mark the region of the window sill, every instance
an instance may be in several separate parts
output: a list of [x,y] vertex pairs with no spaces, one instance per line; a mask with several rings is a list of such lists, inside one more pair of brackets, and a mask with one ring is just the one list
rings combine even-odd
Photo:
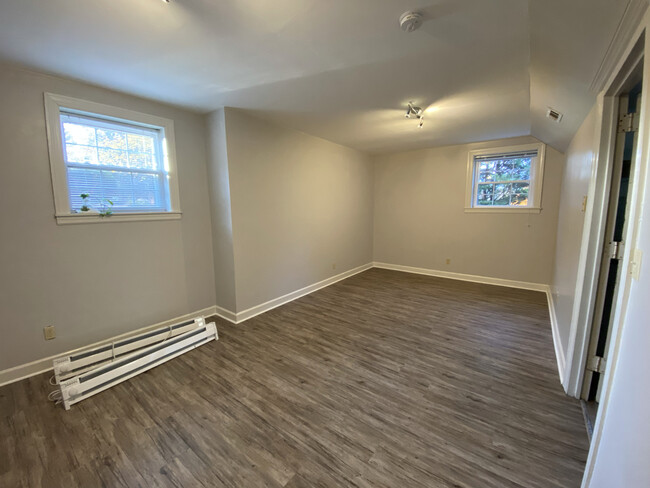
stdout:
[[181,218],[182,212],[151,212],[115,213],[107,217],[103,217],[96,213],[91,214],[83,213],[78,213],[60,214],[55,216],[58,225],[78,224],[101,223],[143,221],[177,220]]
[[519,208],[507,207],[495,207],[487,208],[467,207],[464,209],[465,213],[495,213],[518,214],[516,213],[525,214],[539,214],[543,210],[539,207],[523,207]]

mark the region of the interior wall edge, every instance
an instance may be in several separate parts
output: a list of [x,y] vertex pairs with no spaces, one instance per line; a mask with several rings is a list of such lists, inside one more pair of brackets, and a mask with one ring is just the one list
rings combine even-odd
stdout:
[[566,360],[563,346],[562,345],[558,321],[555,308],[554,299],[551,287],[548,285],[546,290],[552,334],[560,381],[566,394],[567,390],[564,383],[566,366]]
[[351,269],[289,293],[261,304],[251,307],[236,314],[236,323],[239,324],[256,316],[261,314],[304,296],[331,285],[337,282],[374,267],[372,262]]
[[425,275],[486,284],[536,291],[540,291],[546,293],[549,288],[549,284],[536,283],[475,275],[438,270],[427,268],[423,268],[394,264],[379,262],[374,262],[373,266],[379,268]]

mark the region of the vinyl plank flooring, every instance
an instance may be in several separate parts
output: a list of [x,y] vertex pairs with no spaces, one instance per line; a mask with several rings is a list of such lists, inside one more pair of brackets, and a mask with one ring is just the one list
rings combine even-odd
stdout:
[[235,326],[216,317],[220,338],[76,405],[68,412],[48,402],[48,375],[40,375],[0,388],[0,487],[143,486],[178,487],[332,487],[566,488],[579,487],[588,447],[579,401],[564,396],[557,375],[546,298],[542,293],[376,269],[372,269]]

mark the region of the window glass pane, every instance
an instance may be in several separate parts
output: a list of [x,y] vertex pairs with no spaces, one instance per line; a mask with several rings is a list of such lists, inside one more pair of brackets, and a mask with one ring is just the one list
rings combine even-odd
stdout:
[[97,129],[97,145],[100,147],[127,150],[127,142],[126,133],[121,131],[113,130],[101,129]]
[[487,161],[489,162],[482,161],[484,162],[480,162],[480,168],[479,168],[481,172],[486,171],[493,171],[495,166],[495,162],[493,161]]
[[529,184],[527,183],[512,183],[512,189],[511,204],[517,206],[528,206]]
[[134,152],[150,154],[154,154],[154,142],[153,137],[139,134],[128,133],[127,138],[128,147],[130,152]]
[[496,161],[494,173],[495,177],[495,181],[508,181],[512,180],[512,176],[513,168],[512,162],[509,160]]
[[478,184],[477,200],[477,204],[483,206],[488,205],[492,205],[493,195],[493,186],[495,185],[489,184]]
[[99,163],[102,165],[124,167],[128,167],[128,156],[126,151],[104,148],[101,147],[97,149]]
[[157,169],[156,167],[156,163],[152,154],[134,153],[129,152],[128,157],[128,165],[130,168],[143,169],[153,170]]
[[517,159],[513,160],[513,171],[512,175],[514,180],[530,180],[531,158],[527,158],[525,159]]
[[72,144],[66,144],[65,148],[67,161],[71,163],[86,164],[98,164],[97,151],[95,147]]
[[499,206],[510,205],[510,200],[511,184],[495,184],[494,187],[494,191],[493,204]]
[[64,129],[65,141],[66,144],[75,144],[95,146],[96,144],[95,128],[67,122],[63,124]]
[[493,172],[487,171],[483,172],[482,170],[479,175],[479,182],[486,182],[495,181],[495,177]]

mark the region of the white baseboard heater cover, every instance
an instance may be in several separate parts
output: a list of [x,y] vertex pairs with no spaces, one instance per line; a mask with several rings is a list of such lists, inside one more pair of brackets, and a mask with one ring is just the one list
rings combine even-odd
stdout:
[[82,373],[96,368],[104,364],[110,363],[147,346],[162,342],[162,341],[205,325],[204,317],[199,317],[169,326],[160,328],[122,339],[64,357],[57,358],[52,362],[57,385],[67,379],[77,376]]
[[[191,321],[150,332],[68,357],[55,360],[55,376],[58,382],[62,401],[66,410],[72,405],[133,377],[210,341],[219,339],[215,323],[205,324],[204,318],[198,318]],[[106,356],[106,347],[109,351],[108,360]],[[119,348],[121,355],[114,354]],[[156,343],[148,346],[155,339]],[[77,375],[74,371],[81,371]]]

